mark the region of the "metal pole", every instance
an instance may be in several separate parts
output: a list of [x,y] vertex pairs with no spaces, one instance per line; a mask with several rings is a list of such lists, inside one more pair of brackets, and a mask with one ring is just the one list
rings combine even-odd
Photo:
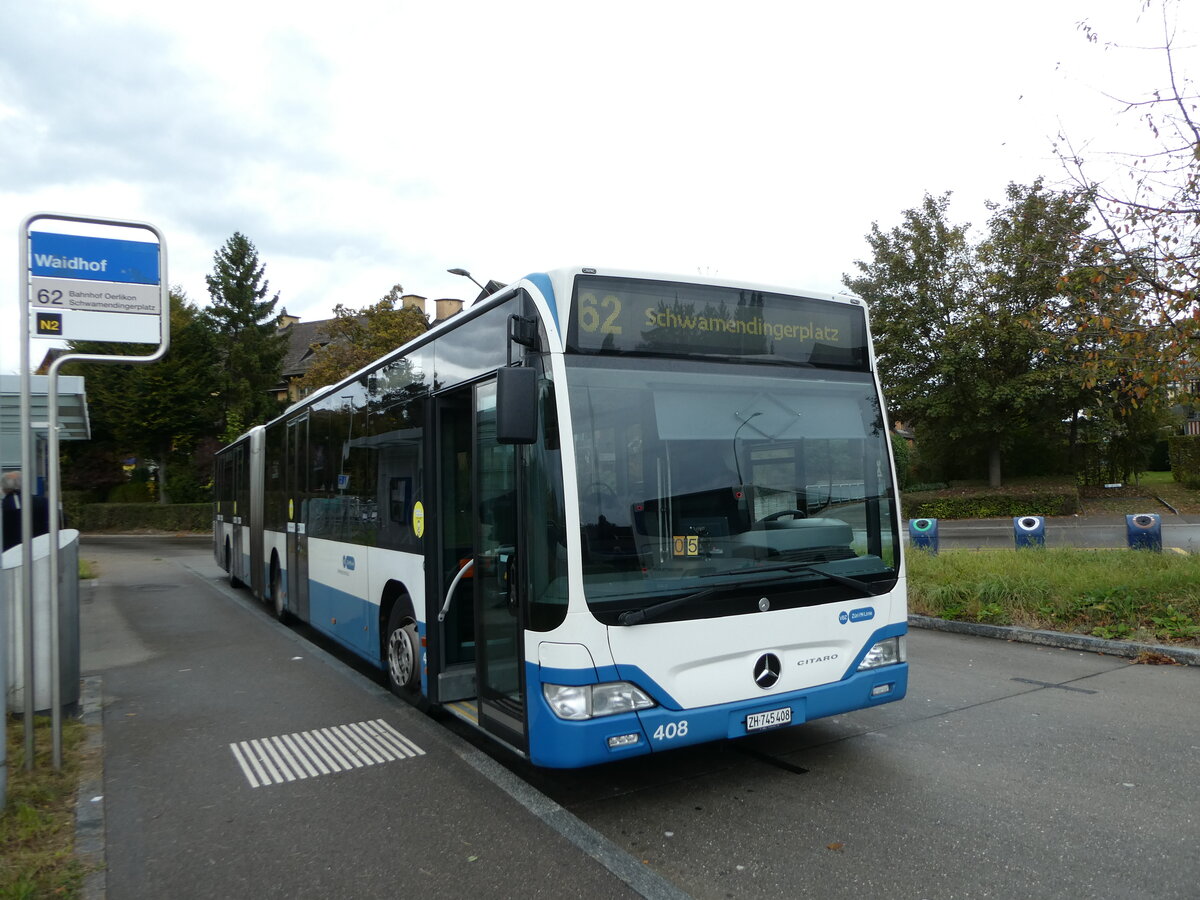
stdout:
[[49,561],[49,603],[51,658],[51,705],[52,761],[54,769],[58,772],[62,767],[62,692],[60,663],[59,580],[60,576],[59,553],[59,444],[58,421],[58,359],[49,368],[48,389],[48,499],[50,552]]
[[21,452],[21,487],[19,496],[21,505],[22,562],[20,584],[23,615],[24,723],[25,771],[32,771],[34,767],[34,702],[32,552],[32,512],[30,484],[30,474],[33,468],[31,412],[31,388],[29,304],[29,245],[28,226],[31,220],[27,219],[22,225],[19,247],[19,271],[24,296],[20,297],[21,371],[19,424]]

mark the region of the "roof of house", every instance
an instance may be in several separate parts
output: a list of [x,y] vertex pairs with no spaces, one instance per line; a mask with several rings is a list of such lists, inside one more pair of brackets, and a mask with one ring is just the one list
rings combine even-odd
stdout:
[[287,326],[288,348],[282,364],[281,375],[284,379],[301,376],[307,371],[314,353],[314,345],[318,348],[325,346],[330,340],[328,329],[334,318],[309,322],[297,322]]

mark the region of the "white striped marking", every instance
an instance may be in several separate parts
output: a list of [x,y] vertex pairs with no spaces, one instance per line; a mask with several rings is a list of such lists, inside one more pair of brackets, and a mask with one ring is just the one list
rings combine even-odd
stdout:
[[424,755],[424,751],[385,721],[380,719],[371,721],[238,742],[229,745],[235,759],[252,788],[295,781]]

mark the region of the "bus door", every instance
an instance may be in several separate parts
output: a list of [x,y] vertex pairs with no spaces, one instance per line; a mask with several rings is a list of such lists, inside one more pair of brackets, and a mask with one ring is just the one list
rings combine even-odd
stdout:
[[517,471],[515,447],[496,442],[496,383],[492,380],[440,396],[436,413],[438,441],[438,505],[440,601],[446,613],[441,632],[441,664],[438,685],[440,702],[461,712],[463,705],[446,702],[462,699],[480,726],[521,750],[525,745],[525,723],[521,599],[516,564],[518,549]]
[[304,621],[309,620],[308,570],[308,550],[306,528],[306,518],[309,470],[308,439],[309,416],[305,415],[289,422],[287,426],[287,451],[285,473],[288,502],[287,545],[287,603],[289,611]]
[[230,468],[230,479],[232,490],[232,515],[229,519],[231,535],[230,544],[230,555],[227,561],[231,582],[235,586],[246,584],[246,562],[243,552],[244,530],[243,526],[249,524],[249,514],[247,472],[248,464],[246,460],[248,445],[244,444],[238,446],[230,456],[233,464]]

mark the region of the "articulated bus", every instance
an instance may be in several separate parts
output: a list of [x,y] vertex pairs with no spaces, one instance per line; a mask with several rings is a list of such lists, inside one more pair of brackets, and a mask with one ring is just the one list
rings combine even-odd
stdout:
[[395,694],[457,715],[542,767],[578,767],[709,741],[742,737],[897,700],[906,693],[906,590],[889,433],[862,301],[718,280],[579,268],[529,274],[339,383],[318,392],[221,450],[217,458],[214,553],[234,583],[244,583],[280,617],[300,619],[381,669]]

